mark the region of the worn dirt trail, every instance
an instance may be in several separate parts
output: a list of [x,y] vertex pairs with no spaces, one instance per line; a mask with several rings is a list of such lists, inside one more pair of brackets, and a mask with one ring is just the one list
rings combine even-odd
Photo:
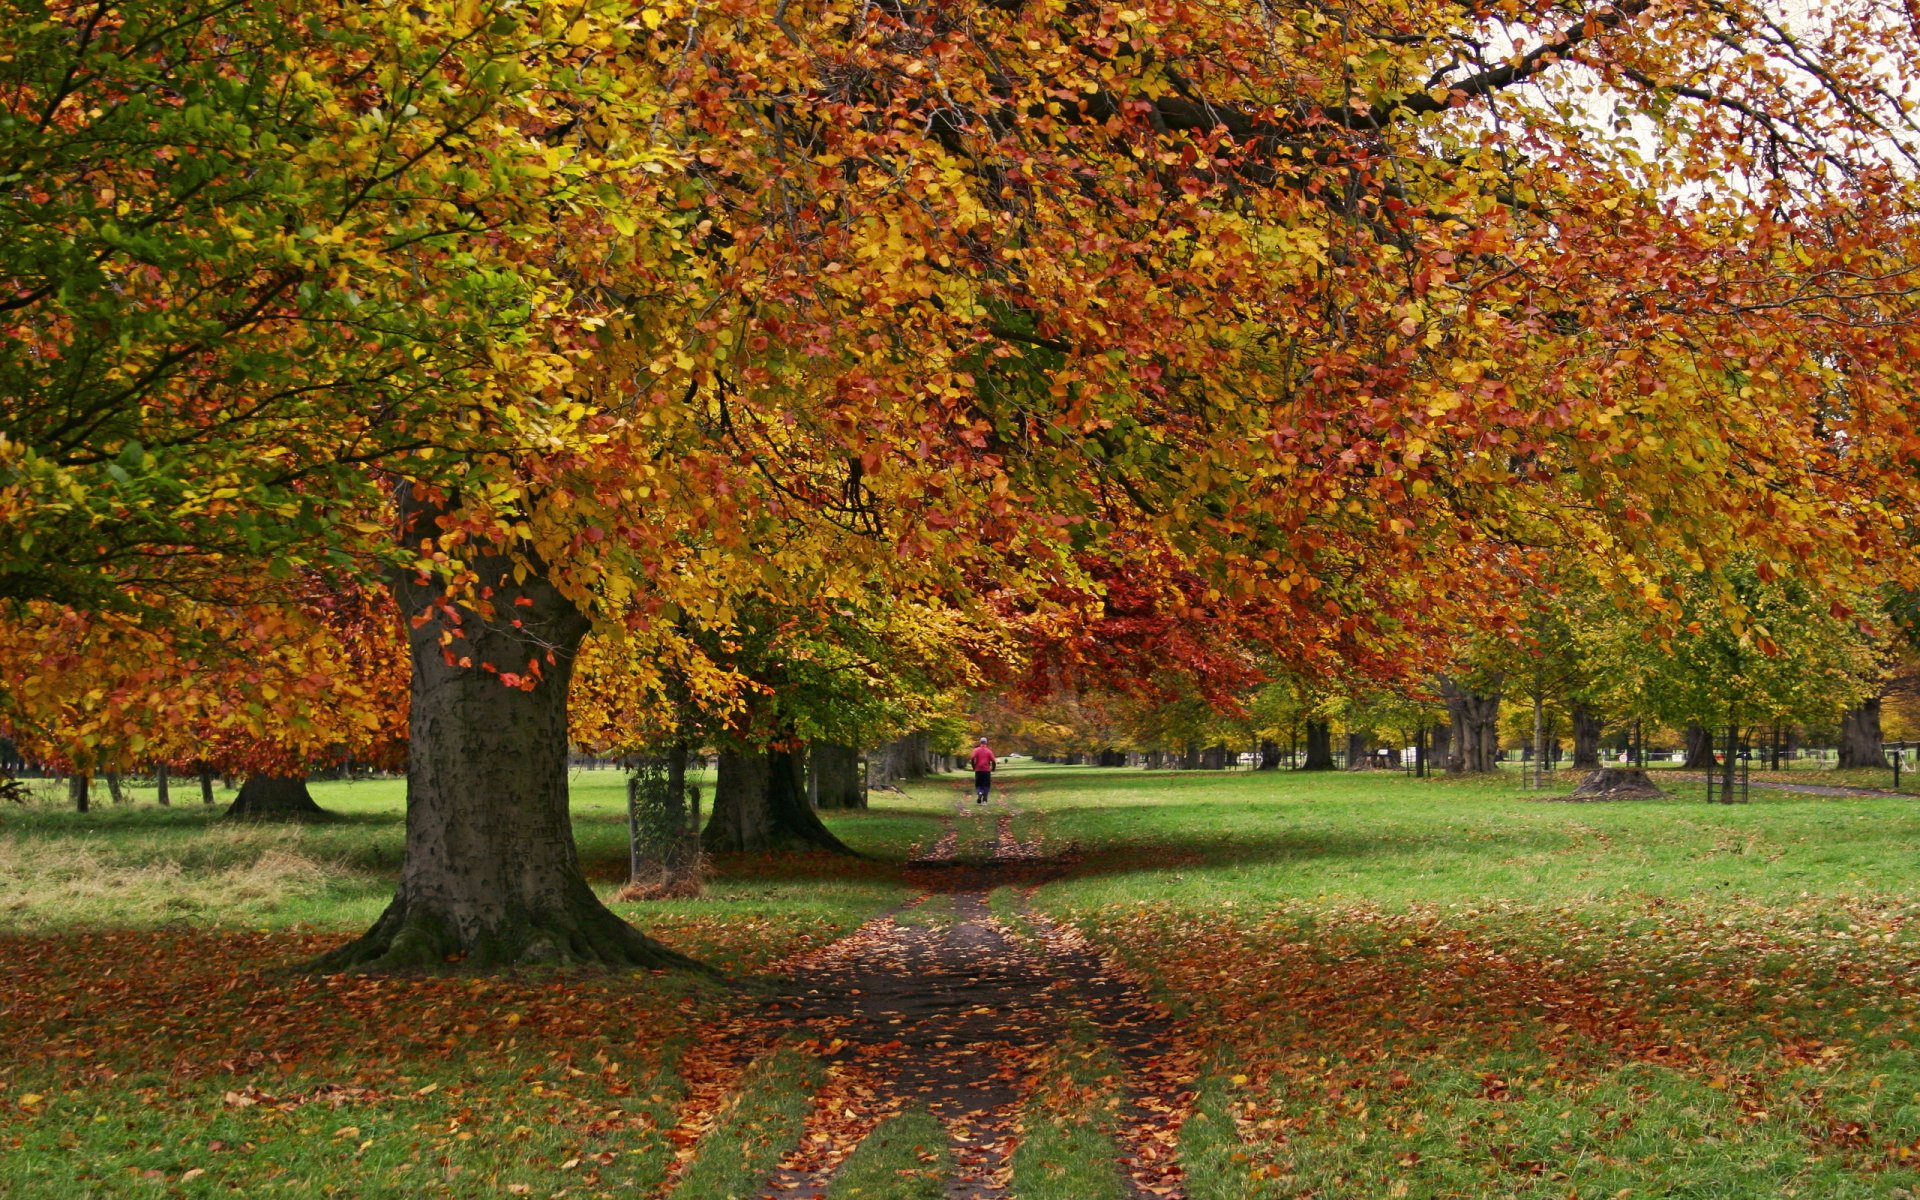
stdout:
[[[1124,1066],[1126,1101],[1114,1128],[1122,1173],[1136,1197],[1182,1197],[1184,1192],[1176,1155],[1178,1132],[1192,1099],[1189,1083],[1195,1062],[1168,1015],[1078,936],[1029,910],[1024,893],[1072,868],[1072,848],[1049,852],[1037,834],[1025,844],[1015,834],[1018,794],[977,810],[968,791],[959,797],[937,842],[908,863],[909,877],[925,890],[902,909],[868,922],[849,936],[786,968],[786,985],[757,1011],[742,1013],[722,1035],[736,1047],[728,1065],[700,1071],[683,1129],[692,1137],[706,1112],[718,1108],[747,1059],[787,1035],[810,1039],[828,1063],[830,1081],[813,1104],[801,1142],[788,1153],[761,1195],[788,1200],[822,1197],[833,1174],[866,1134],[893,1113],[923,1106],[946,1126],[956,1167],[946,1190],[951,1200],[995,1200],[1006,1195],[1020,1109],[1039,1079],[1046,1057],[1078,1014]],[[1017,890],[996,916],[990,895],[1004,885]],[[961,842],[983,843],[992,835],[982,854],[961,856]]]
[[[1907,793],[1884,789],[1843,785],[1808,783],[1774,777],[1762,777],[1756,772],[1748,779],[1751,789],[1832,797],[1853,798],[1906,797]],[[1697,771],[1684,772],[1674,772],[1669,776],[1664,773],[1656,778],[1663,782],[1670,779],[1688,784],[1690,788],[1705,789],[1706,773]],[[1677,789],[1668,788],[1670,794]]]

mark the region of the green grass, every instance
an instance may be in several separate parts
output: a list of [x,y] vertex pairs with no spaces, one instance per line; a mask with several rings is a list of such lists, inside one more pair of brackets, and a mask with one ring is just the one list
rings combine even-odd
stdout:
[[[388,779],[313,782],[315,800],[339,819],[310,825],[227,822],[221,805],[102,805],[86,815],[51,806],[0,812],[0,931],[46,933],[77,928],[330,930],[349,935],[370,925],[390,900],[404,847],[404,780]],[[832,939],[909,895],[895,866],[907,843],[939,827],[934,809],[904,803],[900,809],[828,815],[828,819],[853,847],[881,861],[851,866],[823,855],[719,863],[705,894],[697,899],[614,905],[618,912],[665,940],[728,969],[755,969],[778,956],[762,953],[773,932],[792,942],[782,952]],[[624,881],[627,859],[623,772],[577,769],[571,776],[574,828],[584,870],[605,899]],[[696,778],[710,791],[710,772]]]
[[939,1121],[923,1110],[914,1110],[888,1119],[870,1133],[832,1178],[826,1192],[827,1200],[942,1200],[946,1195],[945,1182],[953,1169],[947,1133]]
[[[1519,791],[1518,779],[1413,781],[1394,774],[1174,773],[1017,765],[993,806],[959,816],[963,857],[990,854],[1003,804],[1016,808],[1015,835],[1081,854],[1065,879],[994,893],[993,912],[1029,935],[1021,905],[1078,927],[1173,1007],[1207,1067],[1180,1149],[1195,1200],[1253,1197],[1886,1197],[1920,1193],[1920,812],[1907,797],[1835,798],[1756,790],[1748,806],[1708,807],[1685,784],[1666,802],[1552,803]],[[713,986],[676,975],[316,978],[294,968],[368,924],[390,896],[405,833],[399,780],[315,784],[316,798],[341,819],[317,826],[228,826],[182,780],[173,810],[100,804],[84,818],[48,803],[0,811],[0,1191],[8,1196],[658,1195],[675,1151],[667,1136],[685,1096],[677,1056],[722,999]],[[732,971],[749,972],[833,939],[913,895],[899,862],[936,841],[958,794],[952,778],[876,795],[873,810],[825,817],[867,860],[803,854],[718,860],[703,897],[618,907],[647,931]],[[1114,1187],[1116,1068],[1097,1046],[1074,1043],[1028,1113],[1015,1182],[1025,1200],[1102,1196]],[[818,1065],[792,1051],[761,1066],[679,1185],[679,1196],[751,1195],[798,1133]],[[950,1169],[929,1117],[909,1114],[875,1132],[838,1175],[833,1196],[929,1194]],[[620,774],[575,773],[575,827],[588,877],[610,896],[626,863]],[[954,918],[939,898],[904,918],[936,926]]]
[[[656,1194],[672,1158],[667,1129],[683,1096],[676,1050],[725,995],[704,981],[675,975],[524,974],[501,979],[312,977],[298,967],[370,924],[391,896],[404,839],[404,783],[393,779],[314,783],[315,798],[340,819],[310,826],[224,823],[220,806],[130,804],[75,814],[53,803],[0,810],[0,1048],[0,1196],[55,1199],[136,1194],[318,1196]],[[719,861],[701,898],[614,906],[647,931],[730,972],[761,971],[778,959],[834,940],[910,895],[895,861],[939,820],[905,804],[898,810],[828,816],[845,839],[880,860],[851,864],[829,855],[792,855]],[[626,859],[622,775],[610,770],[573,774],[575,828],[585,870],[605,898],[619,885]]]
[[1666,801],[1568,805],[1531,798],[1514,779],[1416,781],[1393,775],[1187,774],[1034,767],[1029,799],[1053,841],[1078,841],[1086,859],[1070,877],[1037,890],[1035,908],[1071,923],[1128,964],[1182,1016],[1213,1064],[1181,1146],[1194,1197],[1905,1196],[1920,1187],[1920,971],[1920,906],[1912,864],[1920,847],[1920,812],[1905,798],[1841,799],[1756,791],[1749,806],[1708,807],[1687,790]]
[[1022,1134],[1011,1161],[1011,1191],[1016,1200],[1120,1200],[1128,1191],[1117,1167],[1118,1150],[1112,1136],[1114,1113],[1122,1098],[1115,1085],[1119,1067],[1083,1026],[1074,1030],[1056,1047],[1054,1062],[1021,1115]]
[[1146,898],[1181,906],[1359,902],[1378,906],[1589,903],[1658,896],[1689,898],[1710,894],[1762,902],[1797,898],[1802,891],[1912,895],[1912,850],[1920,841],[1920,810],[1902,798],[1839,799],[1756,792],[1750,805],[1708,806],[1684,792],[1668,800],[1575,805],[1534,799],[1513,781],[1412,780],[1393,774],[1249,773],[1171,773],[1034,766],[1018,772],[1043,784],[1026,802],[1045,817],[1049,840],[1077,842],[1086,860],[1073,878],[1043,893],[1056,910],[1130,903]]
[[823,1083],[826,1075],[818,1059],[785,1047],[751,1065],[729,1105],[698,1144],[692,1162],[670,1192],[682,1200],[751,1200],[782,1158],[800,1139],[812,1093]]

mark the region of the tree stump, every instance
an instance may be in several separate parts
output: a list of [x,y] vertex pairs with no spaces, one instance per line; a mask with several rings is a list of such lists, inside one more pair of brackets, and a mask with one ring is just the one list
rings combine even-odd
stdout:
[[1602,801],[1665,798],[1667,794],[1651,780],[1646,769],[1627,767],[1605,767],[1588,772],[1572,793],[1563,798],[1572,801]]

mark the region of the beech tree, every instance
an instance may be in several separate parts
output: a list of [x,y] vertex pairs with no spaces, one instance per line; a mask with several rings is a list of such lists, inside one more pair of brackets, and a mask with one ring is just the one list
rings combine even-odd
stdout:
[[[311,13],[245,5],[135,41],[81,9],[36,26],[16,105],[83,145],[97,113],[186,126],[219,107],[233,154],[156,181],[150,153],[46,159],[8,185],[11,202],[83,231],[116,226],[118,204],[222,185],[227,207],[160,216],[172,263],[193,263],[192,229],[242,227],[199,268],[125,273],[89,290],[101,312],[36,316],[106,245],[104,233],[42,270],[54,233],[4,260],[21,372],[5,396],[39,418],[0,428],[0,529],[35,546],[13,594],[90,615],[173,591],[242,589],[268,559],[384,575],[410,622],[409,835],[396,903],[336,964],[677,961],[601,908],[579,873],[564,809],[568,690],[588,632],[688,621],[702,637],[733,629],[753,576],[777,592],[819,543],[781,537],[798,522],[868,541],[894,586],[964,574],[971,552],[1037,595],[1049,578],[1084,580],[1087,548],[1135,537],[1216,607],[1262,606],[1303,645],[1386,642],[1407,628],[1478,628],[1530,578],[1505,552],[1550,514],[1570,551],[1606,554],[1621,591],[1661,600],[1666,557],[1712,575],[1764,534],[1767,570],[1825,583],[1916,571],[1897,534],[1920,488],[1908,409],[1914,362],[1912,120],[1858,45],[1909,58],[1916,34],[1871,6],[1826,6],[1791,33],[1758,5],[1551,4],[1523,9],[1392,7],[1361,21],[1309,7],[900,5],[665,2],[541,11],[467,4]],[[94,379],[111,420],[70,423],[52,406],[68,379]],[[144,341],[87,336],[205,294],[177,324]],[[105,555],[91,539],[124,504],[167,519]],[[258,203],[247,140],[294,188],[291,203]],[[196,63],[205,86],[146,88],[126,75]],[[276,355],[255,368],[220,331],[237,322]],[[129,400],[115,384],[158,369],[168,384]],[[315,95],[311,113],[248,103]]]
[[1872,693],[1880,676],[1885,627],[1869,598],[1856,597],[1854,609],[1791,578],[1766,579],[1750,559],[1713,576],[1694,574],[1681,579],[1675,611],[1621,617],[1596,638],[1596,645],[1617,667],[1615,686],[1630,684],[1638,694],[1628,703],[1669,725],[1687,730],[1689,765],[1711,765],[1717,732],[1731,726],[1743,732],[1775,723],[1819,723]]

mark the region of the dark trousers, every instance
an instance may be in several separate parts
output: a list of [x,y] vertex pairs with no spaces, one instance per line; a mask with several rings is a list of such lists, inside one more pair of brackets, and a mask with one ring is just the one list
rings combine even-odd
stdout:
[[987,770],[976,770],[973,775],[977,797],[984,798],[990,793],[993,772]]

